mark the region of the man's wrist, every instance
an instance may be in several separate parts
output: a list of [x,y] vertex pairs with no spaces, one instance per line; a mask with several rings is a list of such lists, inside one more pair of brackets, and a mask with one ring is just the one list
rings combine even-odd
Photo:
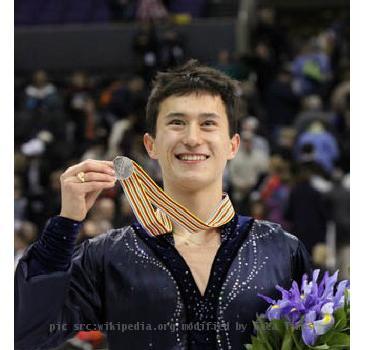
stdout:
[[81,225],[83,221],[83,219],[70,216],[70,215],[65,214],[61,212],[60,214],[54,217],[55,218],[59,218],[56,220],[59,220],[63,222],[64,224],[77,225]]

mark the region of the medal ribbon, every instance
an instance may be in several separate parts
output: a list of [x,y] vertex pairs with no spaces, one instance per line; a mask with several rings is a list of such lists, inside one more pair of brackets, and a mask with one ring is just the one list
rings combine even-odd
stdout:
[[233,206],[229,198],[228,194],[224,193],[222,199],[210,217],[207,222],[203,222],[186,208],[179,204],[166,194],[138,164],[132,160],[126,157],[116,157],[113,162],[117,177],[121,184],[134,213],[137,219],[150,236],[156,236],[167,233],[172,231],[172,221],[182,226],[191,232],[195,232],[208,229],[222,226],[231,220],[235,214]]

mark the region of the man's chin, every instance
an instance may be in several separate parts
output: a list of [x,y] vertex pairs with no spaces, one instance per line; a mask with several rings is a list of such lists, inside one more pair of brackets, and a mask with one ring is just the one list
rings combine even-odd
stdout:
[[207,177],[202,174],[192,173],[184,173],[177,177],[176,178],[174,182],[176,186],[180,186],[179,187],[184,189],[185,190],[193,191],[200,190],[205,187],[209,185],[212,181],[208,181]]

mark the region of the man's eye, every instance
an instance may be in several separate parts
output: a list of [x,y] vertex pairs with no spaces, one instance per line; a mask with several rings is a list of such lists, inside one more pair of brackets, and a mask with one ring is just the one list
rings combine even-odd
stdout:
[[204,122],[203,125],[206,126],[215,126],[216,124],[216,122],[212,120],[208,120]]
[[174,119],[176,120],[171,120],[169,124],[176,125],[182,125],[184,124],[182,120]]

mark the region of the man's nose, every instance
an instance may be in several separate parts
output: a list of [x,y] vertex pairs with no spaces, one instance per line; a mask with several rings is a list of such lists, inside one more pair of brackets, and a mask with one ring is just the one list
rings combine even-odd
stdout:
[[184,136],[184,144],[192,147],[198,145],[202,143],[201,134],[199,127],[199,125],[191,124],[186,128],[186,132]]

